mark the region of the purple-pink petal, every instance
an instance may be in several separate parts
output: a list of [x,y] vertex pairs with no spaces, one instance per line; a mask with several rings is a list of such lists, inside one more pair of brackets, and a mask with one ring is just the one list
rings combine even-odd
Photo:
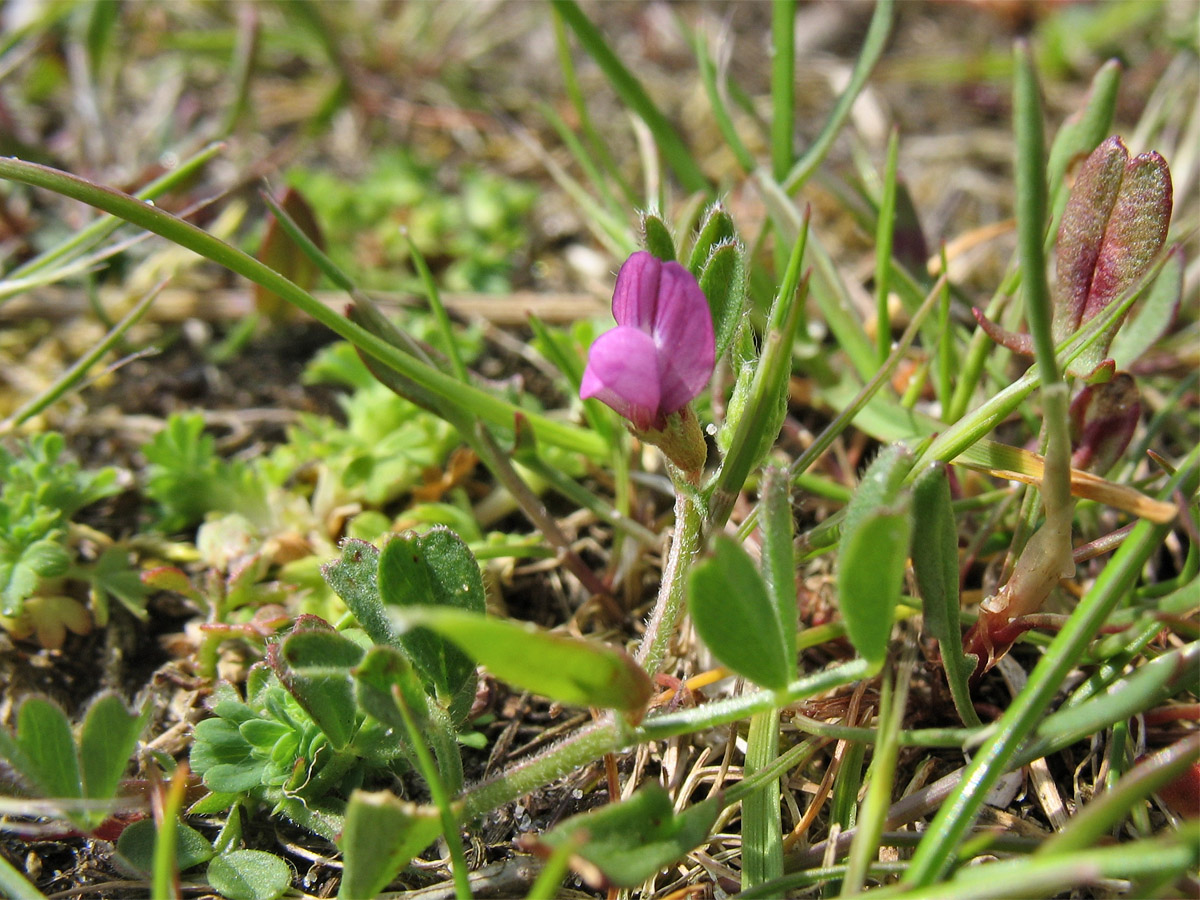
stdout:
[[618,272],[613,301],[613,313],[619,327],[601,336],[592,346],[580,391],[581,398],[597,398],[631,421],[640,431],[663,429],[666,417],[685,407],[706,386],[715,365],[715,342],[711,312],[706,298],[695,279],[680,263],[663,261],[644,251],[633,254]]
[[643,431],[661,426],[661,385],[657,352],[652,338],[645,332],[629,326],[620,326],[600,336],[593,344],[580,388],[581,399],[597,398]]
[[664,263],[645,250],[630,255],[617,274],[612,306],[613,315],[618,325],[630,326],[649,332],[652,328],[659,299],[659,283]]
[[659,351],[664,375],[664,402],[667,402],[667,381],[676,382],[687,396],[677,402],[672,411],[681,407],[697,395],[709,381],[715,364],[715,341],[711,312],[706,298],[693,276],[678,263],[668,263],[663,266],[659,287],[659,299],[652,334],[655,344]]

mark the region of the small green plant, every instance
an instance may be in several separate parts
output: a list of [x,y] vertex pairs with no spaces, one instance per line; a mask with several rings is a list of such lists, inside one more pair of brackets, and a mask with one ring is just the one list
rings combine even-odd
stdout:
[[[494,181],[468,204],[472,173],[454,180],[398,151],[369,160],[361,180],[296,174],[315,215],[299,199],[266,200],[278,220],[257,259],[185,218],[64,172],[0,157],[0,176],[84,201],[231,269],[277,303],[291,304],[348,340],[310,370],[347,386],[346,425],[309,417],[265,463],[221,462],[197,422],[174,422],[151,452],[153,497],[181,529],[196,524],[205,590],[177,569],[157,569],[150,583],[186,592],[209,614],[198,671],[212,676],[216,641],[243,636],[263,655],[244,681],[215,687],[209,717],[196,724],[189,760],[208,792],[189,811],[223,817],[215,842],[178,823],[189,766],[178,766],[157,821],[128,828],[119,850],[171,895],[172,866],[208,864],[210,886],[228,897],[280,895],[287,864],[240,847],[243,817],[284,817],[341,849],[340,897],[374,897],[437,841],[458,897],[473,894],[462,832],[504,806],[577,777],[606,784],[609,802],[512,843],[542,868],[528,895],[552,897],[571,869],[593,889],[661,896],[711,880],[748,898],[876,892],[889,897],[1055,895],[1121,879],[1130,894],[1160,895],[1195,883],[1196,833],[1149,798],[1195,767],[1200,741],[1163,729],[1195,716],[1198,479],[1194,373],[1171,385],[1150,355],[1178,307],[1188,319],[1165,342],[1175,352],[1196,333],[1195,311],[1179,304],[1188,269],[1170,231],[1194,243],[1194,200],[1186,226],[1171,225],[1168,155],[1194,184],[1194,153],[1129,154],[1116,133],[1118,65],[1100,66],[1089,97],[1048,146],[1032,47],[988,59],[1014,76],[1016,253],[974,322],[957,305],[975,291],[949,241],[938,267],[922,258],[917,199],[901,187],[901,138],[838,140],[893,28],[895,3],[879,0],[845,87],[807,148],[796,147],[796,3],[771,3],[770,97],[752,97],[738,81],[743,67],[719,65],[702,26],[690,33],[722,153],[701,155],[575,0],[550,3],[570,114],[542,109],[573,157],[544,153],[548,171],[584,210],[587,228],[612,256],[614,327],[533,323],[538,365],[568,406],[549,410],[481,376],[438,291],[502,284],[523,240]],[[469,783],[459,748],[469,742],[481,666],[489,679],[556,705],[588,709],[577,727]],[[483,531],[524,514],[572,605],[553,630],[486,612],[478,553],[527,552],[527,538]],[[1048,763],[1073,775],[1042,839],[979,824],[980,811],[1004,775]],[[644,194],[610,139],[623,122],[603,121],[574,66],[585,54],[632,117]],[[876,251],[845,259],[804,209],[815,174]],[[1195,132],[1193,118],[1170,110],[1188,91],[1167,83],[1126,139],[1136,151]],[[362,288],[420,289],[430,309],[398,325],[383,316]],[[285,16],[318,37],[346,83],[357,73],[312,4],[289,4]],[[8,752],[70,745],[36,703]],[[402,508],[433,466],[450,504]],[[480,279],[459,265],[498,236],[505,257]],[[309,292],[316,274],[347,293],[345,313]],[[1087,20],[1109,25],[1153,4],[1117,4]],[[475,505],[460,481],[476,466],[491,495]],[[1133,766],[1141,742],[1167,736],[1172,746]],[[461,531],[378,533],[441,520]],[[849,145],[853,174],[823,161]],[[1052,757],[1089,745],[1091,766]],[[307,599],[278,585],[304,570]],[[983,670],[1022,640],[1002,668],[1008,683]],[[1033,367],[1014,366],[1008,351],[1033,352]],[[298,614],[322,591],[321,617]],[[338,239],[322,250],[316,219]],[[697,692],[733,675],[719,696]],[[1056,254],[1057,295],[1045,277]],[[637,748],[632,770],[615,757]]]
[[149,718],[149,706],[140,712],[130,712],[118,697],[105,693],[90,704],[76,738],[68,717],[58,705],[42,697],[30,696],[23,701],[17,714],[15,734],[0,728],[0,755],[17,773],[31,796],[49,798],[59,805],[65,818],[81,830],[89,832],[99,827],[108,817],[130,759]]
[[[44,647],[61,647],[67,629],[82,634],[108,621],[110,600],[114,598],[139,617],[144,616],[145,593],[124,549],[111,545],[92,561],[83,560],[79,552],[80,535],[73,530],[72,519],[81,509],[120,490],[115,468],[85,471],[75,461],[63,459],[65,443],[61,435],[50,432],[34,436],[13,452],[0,445],[0,626],[20,639],[36,633]],[[82,603],[80,587],[87,589],[89,604]]]
[[406,150],[389,149],[379,153],[362,179],[348,179],[320,171],[295,169],[287,174],[287,182],[305,194],[326,234],[354,236],[345,242],[331,241],[330,258],[368,290],[420,289],[406,262],[410,254],[404,233],[433,264],[447,290],[498,293],[510,289],[514,255],[529,243],[528,231],[524,221],[537,196],[533,186],[470,167],[457,172],[453,180],[440,180],[437,168]]
[[338,398],[346,419],[344,426],[325,416],[304,414],[297,425],[289,429],[287,441],[275,449],[261,466],[272,483],[280,483],[315,464],[311,505],[319,522],[334,510],[356,504],[365,509],[381,509],[419,485],[426,470],[440,466],[458,441],[453,429],[442,420],[393,393],[373,378],[350,344],[341,342],[319,353],[306,369],[305,378],[309,383],[334,383],[350,390]]
[[441,771],[462,771],[453,738],[469,712],[474,696],[474,665],[459,649],[430,632],[400,632],[389,622],[388,609],[419,605],[483,612],[483,589],[477,564],[461,540],[443,528],[425,535],[393,538],[381,552],[367,542],[351,540],[344,545],[341,559],[326,567],[325,577],[356,617],[362,629],[336,631],[315,616],[300,617],[290,633],[268,644],[267,662],[258,664],[249,675],[244,700],[229,686],[221,687],[212,704],[213,717],[198,724],[190,763],[213,794],[203,805],[225,808],[244,794],[332,838],[338,834],[345,801],[353,789],[379,782],[386,773],[398,774],[414,765],[410,736],[363,705],[356,692],[356,673],[370,670],[368,652],[382,647],[394,653],[389,670],[400,664],[410,706],[425,733],[434,734]]
[[158,507],[159,527],[168,533],[199,524],[209,512],[241,513],[259,519],[267,509],[264,487],[248,464],[224,459],[216,455],[214,436],[204,433],[204,420],[199,414],[174,414],[169,416],[163,429],[141,449],[148,463],[144,492]]

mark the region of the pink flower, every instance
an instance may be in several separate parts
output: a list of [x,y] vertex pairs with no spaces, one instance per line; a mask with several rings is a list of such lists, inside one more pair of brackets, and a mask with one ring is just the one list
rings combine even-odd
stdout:
[[684,408],[707,385],[715,366],[715,348],[712,318],[706,297],[695,279],[680,263],[664,262],[644,250],[633,254],[622,266],[617,276],[612,308],[618,327],[600,336],[592,346],[580,389],[581,399],[596,398],[630,421],[640,431],[663,430],[668,416]]

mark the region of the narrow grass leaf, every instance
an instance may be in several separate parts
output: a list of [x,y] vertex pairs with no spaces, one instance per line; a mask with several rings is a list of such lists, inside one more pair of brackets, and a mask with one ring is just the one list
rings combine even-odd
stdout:
[[45,900],[45,895],[34,887],[4,856],[0,855],[0,893],[15,900]]
[[[1049,856],[1087,848],[1105,839],[1129,815],[1130,809],[1193,768],[1200,759],[1200,735],[1195,733],[1161,749],[1138,763],[1112,786],[1096,796],[1071,818],[1067,826],[1043,843],[1034,853],[1040,856]],[[1195,815],[1195,797],[1191,801]]]
[[[587,98],[579,83],[573,54],[562,17],[553,16],[556,51],[563,77],[565,91],[577,115],[584,137],[605,173],[621,192],[627,207],[633,207],[638,202],[635,194],[609,149],[596,128],[588,107]],[[595,187],[603,196],[614,215],[622,214],[620,200],[614,198],[598,172],[592,177],[590,167],[583,165],[583,160],[577,152],[576,157],[592,179]]]
[[714,655],[724,665],[758,685],[773,689],[786,688],[794,668],[794,657],[788,653],[788,644],[779,615],[768,593],[766,584],[746,551],[734,540],[723,534],[716,537],[713,555],[693,567],[688,584],[688,606],[696,629]]
[[789,473],[785,470],[771,465],[765,472],[762,493],[762,569],[767,589],[772,601],[784,641],[785,658],[789,661],[788,680],[795,676],[796,634],[798,627],[798,612],[796,591],[794,535],[795,528],[792,510]]
[[891,27],[894,15],[894,0],[878,0],[859,55],[847,84],[820,133],[804,154],[795,164],[782,183],[783,190],[788,194],[794,194],[812,175],[823,161],[840,133],[854,103],[876,63],[882,55]]
[[106,354],[120,343],[128,331],[141,320],[167,283],[163,281],[142,296],[138,301],[107,333],[104,338],[60,375],[52,384],[25,403],[0,424],[0,434],[39,414],[68,394],[82,383],[91,368]]
[[896,185],[899,135],[894,128],[889,136],[883,184],[883,193],[879,208],[876,229],[875,289],[876,293],[876,341],[879,361],[881,366],[889,355],[891,343],[891,324],[888,303],[890,294],[893,246],[896,215],[897,189]]
[[[844,353],[848,356],[861,380],[868,381],[878,371],[874,345],[863,327],[862,321],[841,274],[831,255],[824,247],[818,235],[812,233],[810,240],[814,264],[812,280],[813,297],[826,324]],[[760,170],[755,175],[755,180],[772,221],[784,239],[792,239],[805,228],[805,218],[781,186]]]
[[771,33],[772,37],[771,70],[771,153],[773,178],[781,181],[786,177],[794,159],[795,61],[795,20],[796,0],[774,0],[772,6]]
[[[473,416],[505,430],[511,430],[517,406],[483,390],[464,384],[391,345],[388,341],[329,308],[303,289],[247,254],[186,221],[122,193],[54,169],[0,157],[0,177],[52,190],[109,212],[226,267],[256,283],[266,286],[373,358],[440,398],[440,403],[456,406],[463,415]],[[542,441],[604,459],[609,450],[597,434],[529,411],[526,415]]]
[[745,174],[752,172],[757,164],[755,159],[738,134],[724,96],[723,85],[718,84],[718,73],[708,46],[707,38],[702,29],[697,29],[695,36],[694,43],[698,66],[715,122],[725,142]]
[[1015,55],[1014,90],[1014,129],[1017,141],[1016,164],[1018,250],[1021,266],[1026,316],[1043,386],[1057,382],[1059,374],[1051,325],[1052,312],[1049,288],[1046,279],[1045,252],[1043,242],[1046,229],[1046,179],[1041,97],[1031,52],[1027,44],[1018,43]]
[[[82,255],[120,227],[123,223],[122,217],[111,214],[100,217],[64,241],[19,265],[7,272],[4,279],[6,283],[43,271],[57,263],[64,264]],[[206,146],[173,169],[154,180],[132,196],[138,200],[150,201],[187,182],[216,155],[226,148],[224,143],[215,142]]]
[[554,0],[553,9],[572,30],[585,50],[597,63],[624,104],[645,122],[664,157],[685,190],[691,192],[709,193],[712,187],[691,154],[678,131],[666,118],[650,98],[641,83],[620,61],[597,28],[583,13],[573,0]]
[[856,830],[849,854],[847,870],[841,891],[842,897],[862,894],[871,863],[877,858],[891,803],[899,754],[899,736],[901,732],[907,703],[909,681],[913,667],[911,658],[898,666],[894,679],[890,674],[884,676],[879,701],[878,736],[867,778],[867,789],[855,822]]
[[[751,888],[782,876],[784,869],[782,834],[782,822],[780,811],[781,790],[778,778],[774,778],[760,789],[745,796],[742,801],[742,890]],[[780,736],[780,714],[777,708],[752,716],[748,733],[743,776],[749,777],[770,766],[778,756]]]

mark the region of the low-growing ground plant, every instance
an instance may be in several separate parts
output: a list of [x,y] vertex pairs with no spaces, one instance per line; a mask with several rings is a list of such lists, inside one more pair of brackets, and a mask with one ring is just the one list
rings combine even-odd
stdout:
[[[116,491],[116,473],[62,462],[63,438],[43,431],[0,451],[0,622],[12,638],[61,647],[70,611],[104,627],[112,597],[142,620],[152,591],[177,598],[192,626],[182,660],[160,671],[191,699],[174,728],[153,684],[132,712],[110,691],[89,704],[76,733],[67,710],[36,693],[4,708],[5,812],[29,827],[50,816],[95,848],[128,880],[82,888],[176,897],[193,888],[232,899],[310,895],[368,898],[439,882],[456,896],[946,896],[1173,896],[1200,885],[1197,595],[1200,549],[1194,254],[1198,157],[1171,136],[1195,133],[1195,40],[1182,42],[1180,83],[1163,79],[1131,133],[1118,129],[1119,64],[1096,65],[1089,90],[1048,140],[1039,66],[1063,65],[1067,38],[1049,26],[994,58],[1011,90],[1011,205],[1016,248],[983,288],[957,272],[977,232],[930,255],[917,200],[900,175],[903,135],[892,127],[876,161],[860,142],[868,84],[896,26],[897,4],[878,0],[864,24],[859,55],[802,152],[796,146],[798,4],[770,4],[770,82],[759,104],[712,34],[683,26],[720,154],[703,155],[658,104],[612,37],[574,0],[546,4],[567,100],[540,110],[562,153],[498,115],[576,206],[611,265],[611,323],[530,321],[523,341],[482,336],[452,317],[442,290],[504,287],[533,194],[510,180],[466,168],[452,197],[429,187],[435,171],[404,151],[385,151],[350,185],[312,168],[294,169],[281,199],[261,193],[272,220],[257,253],[153,202],[161,183],[136,196],[54,166],[3,157],[0,179],[88,204],[108,216],[6,273],[0,298],[78,276],[130,247],[108,242],[120,222],[221,266],[255,286],[255,309],[212,358],[232,357],[297,310],[343,339],[310,362],[307,378],[341,385],[340,416],[299,415],[272,451],[227,458],[200,414],[173,413],[141,447],[139,536],[85,551],[75,516]],[[317,122],[342,103],[377,111],[368,58],[351,61],[318,7],[294,3],[279,14],[337,74]],[[372,296],[400,257],[425,309],[393,319]],[[855,275],[820,208],[829,198],[872,250]],[[77,389],[90,361],[17,410],[5,426],[15,430]],[[79,14],[93,65],[100,66],[116,7]],[[601,94],[634,119],[635,167],[601,118]],[[6,844],[0,889],[15,897],[45,897]],[[259,49],[255,11],[237,32],[243,101]],[[105,350],[122,343],[159,294],[156,287],[107,330]],[[516,347],[520,378],[478,373],[495,346]],[[517,560],[548,602],[518,610]],[[1083,21],[1133,29],[1134,12],[1115,3]],[[839,141],[849,144],[850,168],[828,163]],[[387,257],[378,273],[362,275],[371,247]]]

